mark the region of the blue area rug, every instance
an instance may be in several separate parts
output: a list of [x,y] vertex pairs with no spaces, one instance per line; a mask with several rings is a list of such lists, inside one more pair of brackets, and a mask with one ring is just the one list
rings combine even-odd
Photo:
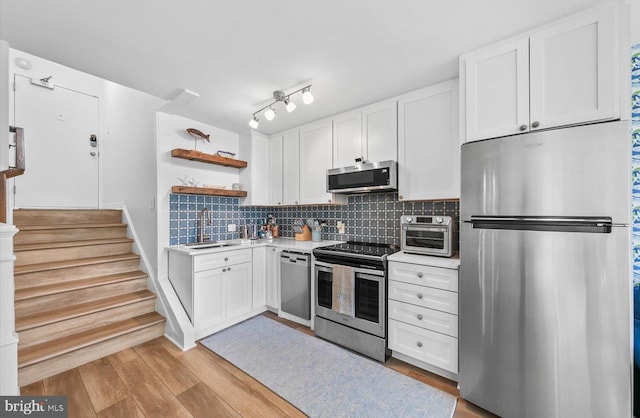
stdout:
[[258,316],[201,340],[202,344],[256,379],[311,417],[421,417],[452,418],[456,403],[455,397],[388,368],[381,364],[358,355],[315,337],[310,336],[263,316]]

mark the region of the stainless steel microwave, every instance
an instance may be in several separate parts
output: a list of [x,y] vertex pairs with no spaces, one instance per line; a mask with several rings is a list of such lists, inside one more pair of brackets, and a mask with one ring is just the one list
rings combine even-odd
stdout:
[[365,163],[350,167],[336,168],[327,170],[327,192],[332,193],[355,193],[374,192],[393,191],[397,190],[397,161],[383,161],[374,163]]
[[455,224],[450,216],[413,216],[403,215],[401,218],[401,247],[402,251],[409,253],[440,256],[448,257],[452,256],[457,249],[454,240],[454,232]]

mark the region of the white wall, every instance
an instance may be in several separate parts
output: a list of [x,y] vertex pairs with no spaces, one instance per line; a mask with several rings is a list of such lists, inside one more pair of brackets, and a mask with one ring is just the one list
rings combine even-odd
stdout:
[[631,41],[631,45],[640,44],[640,0],[630,0],[631,6],[631,15],[630,19],[631,25],[631,36],[630,34]]
[[[156,183],[155,178],[156,171],[155,148],[155,111],[167,101],[129,88],[11,48],[9,54],[9,75],[12,81],[15,73],[34,78],[53,76],[51,80],[54,84],[99,97],[100,121],[99,134],[100,168],[99,207],[117,207],[123,205],[127,207],[140,241],[141,250],[147,253],[151,262],[149,274],[153,278],[157,269],[155,253],[157,242],[155,209],[150,209],[150,201],[155,198]],[[15,57],[27,58],[33,66],[29,71],[15,66]],[[12,121],[14,116],[11,105],[8,118]],[[13,101],[13,92],[10,90],[10,100]],[[24,139],[28,142],[28,132]]]
[[0,172],[8,168],[9,160],[9,135],[8,131],[9,127],[9,65],[9,46],[6,41],[0,40]]

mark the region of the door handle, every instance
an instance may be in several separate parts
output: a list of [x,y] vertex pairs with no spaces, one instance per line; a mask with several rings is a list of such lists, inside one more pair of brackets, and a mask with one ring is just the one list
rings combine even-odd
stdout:
[[91,134],[93,135],[90,135],[90,145],[93,147],[97,147],[97,136],[95,134]]
[[91,153],[90,151],[90,155],[92,156],[96,156],[97,154],[97,153],[92,151]]

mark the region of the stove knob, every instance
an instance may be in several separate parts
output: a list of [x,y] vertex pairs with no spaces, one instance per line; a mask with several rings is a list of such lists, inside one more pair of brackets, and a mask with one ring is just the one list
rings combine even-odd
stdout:
[[444,219],[440,217],[436,217],[438,218],[435,218],[436,223],[441,224],[444,222]]

